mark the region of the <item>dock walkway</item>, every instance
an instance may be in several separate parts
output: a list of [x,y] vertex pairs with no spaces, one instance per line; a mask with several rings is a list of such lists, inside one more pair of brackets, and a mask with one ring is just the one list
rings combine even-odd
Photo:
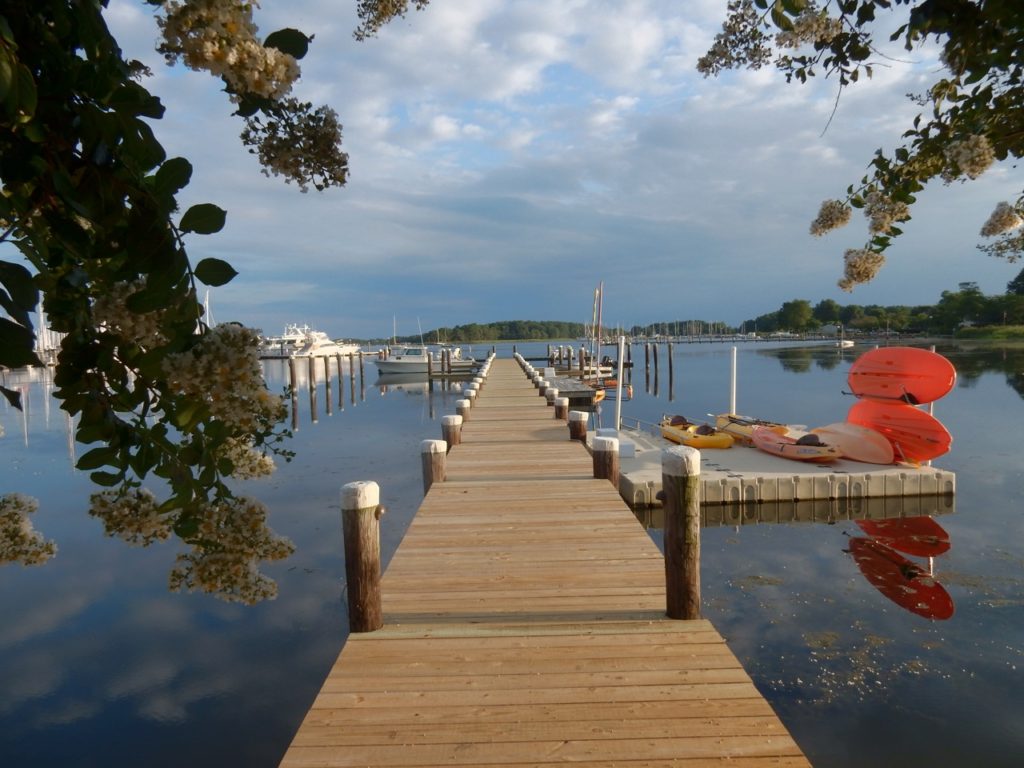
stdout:
[[382,579],[384,626],[380,631],[350,636],[283,759],[281,766],[478,766],[554,764],[648,766],[727,764],[734,766],[806,766],[810,764],[709,621],[675,621],[665,618],[664,558],[610,482],[592,479],[592,459],[581,443],[569,441],[566,423],[556,418],[513,360],[495,360],[462,432],[462,442],[447,455],[447,480],[431,487]]

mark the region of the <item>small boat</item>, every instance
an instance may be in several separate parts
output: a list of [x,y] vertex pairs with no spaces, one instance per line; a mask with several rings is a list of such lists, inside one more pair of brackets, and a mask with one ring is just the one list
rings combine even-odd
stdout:
[[334,341],[324,332],[313,329],[309,325],[287,324],[282,335],[261,337],[259,356],[264,359],[286,359],[294,357],[320,357],[361,353],[359,346],[353,343]]
[[715,417],[715,427],[719,430],[728,434],[733,437],[734,441],[744,445],[752,445],[752,428],[757,425],[775,428],[787,428],[787,425],[775,422],[748,417],[735,414],[720,414]]
[[620,385],[616,379],[599,379],[594,382],[587,382],[597,390],[603,392],[601,399],[620,399],[623,401],[632,400],[633,389],[631,384],[624,384]]
[[434,353],[425,345],[398,347],[385,356],[378,357],[375,361],[379,373],[425,373],[429,371],[438,374],[446,372],[445,367],[450,365],[452,373],[469,373],[479,367],[479,363],[473,358],[463,358],[460,347],[448,350],[447,354]]
[[751,438],[755,447],[770,454],[793,460],[818,463],[834,461],[842,457],[841,451],[834,446],[823,443],[816,434],[784,427],[769,427],[761,425],[753,425],[751,432]]
[[735,441],[731,435],[708,424],[696,424],[689,421],[684,416],[663,416],[660,423],[662,437],[672,442],[697,448],[716,449],[726,449],[731,447]]

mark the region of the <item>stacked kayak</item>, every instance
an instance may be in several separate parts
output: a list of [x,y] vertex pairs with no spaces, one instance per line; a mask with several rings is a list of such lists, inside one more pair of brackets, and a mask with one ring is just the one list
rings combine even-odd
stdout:
[[698,425],[689,421],[681,416],[664,416],[660,422],[661,436],[672,442],[697,448],[714,449],[727,449],[733,445],[734,440],[731,435],[707,424]]

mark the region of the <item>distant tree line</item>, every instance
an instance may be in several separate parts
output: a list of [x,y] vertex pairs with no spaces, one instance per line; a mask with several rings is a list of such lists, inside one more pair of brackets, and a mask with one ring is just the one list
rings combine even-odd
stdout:
[[[974,282],[960,283],[956,291],[944,291],[936,305],[842,305],[829,298],[815,303],[802,299],[787,300],[778,310],[747,319],[737,327],[724,322],[689,319],[665,321],[621,329],[622,333],[634,337],[665,335],[728,335],[740,333],[815,332],[826,326],[841,326],[850,333],[950,334],[969,327],[1024,326],[1024,270],[1008,284],[1006,294],[986,296]],[[424,336],[426,342],[477,343],[499,340],[558,340],[588,338],[591,329],[584,324],[571,322],[514,320],[491,323],[475,323],[428,331]],[[398,342],[419,343],[420,336],[399,337]],[[620,330],[605,328],[606,337],[618,335]]]

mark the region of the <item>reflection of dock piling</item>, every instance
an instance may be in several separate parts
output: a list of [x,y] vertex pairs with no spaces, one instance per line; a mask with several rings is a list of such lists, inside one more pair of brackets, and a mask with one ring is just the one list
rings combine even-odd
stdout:
[[809,765],[801,752],[710,622],[667,619],[664,558],[609,482],[592,477],[592,459],[579,442],[567,440],[566,427],[512,361],[495,361],[462,429],[461,442],[446,453],[443,481],[435,478],[381,581],[383,628],[350,636],[280,765],[285,766],[398,765],[408,766],[642,762],[646,764],[734,759],[752,764]]

